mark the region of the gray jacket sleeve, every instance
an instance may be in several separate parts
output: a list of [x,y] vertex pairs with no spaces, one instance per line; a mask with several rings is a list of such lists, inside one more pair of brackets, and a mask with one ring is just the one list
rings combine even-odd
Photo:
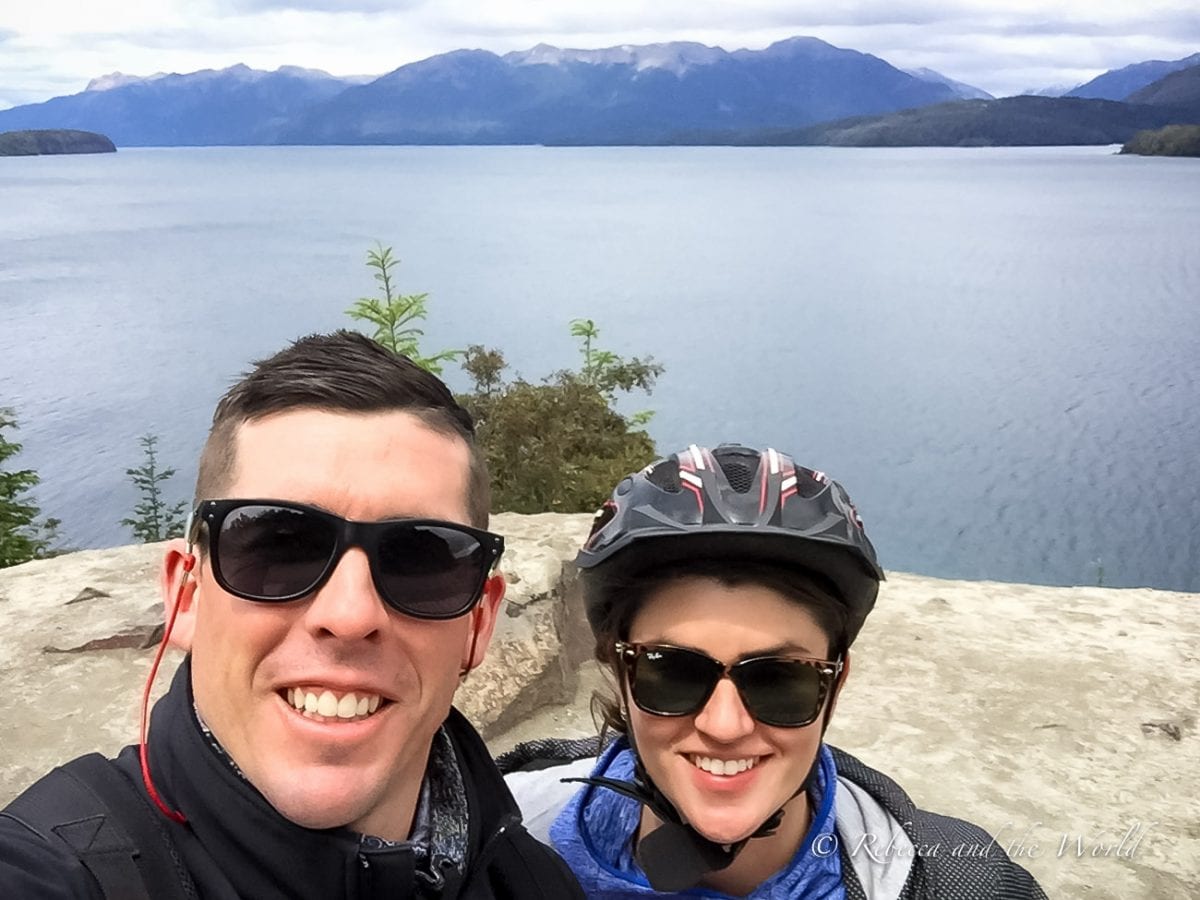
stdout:
[[573,796],[582,786],[576,783],[562,783],[563,778],[588,777],[596,764],[596,758],[585,758],[572,762],[531,771],[517,771],[505,775],[505,781],[521,810],[524,823],[528,832],[544,844],[550,844],[549,832],[550,826]]

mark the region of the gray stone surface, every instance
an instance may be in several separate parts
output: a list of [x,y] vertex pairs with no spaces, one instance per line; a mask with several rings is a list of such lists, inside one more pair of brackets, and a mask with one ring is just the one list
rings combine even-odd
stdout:
[[[1200,595],[1096,588],[1061,588],[940,580],[892,572],[856,648],[852,672],[829,734],[830,740],[896,778],[921,805],[982,824],[1037,875],[1052,897],[1124,898],[1192,898],[1200,895],[1200,728]],[[57,762],[94,749],[111,753],[135,739],[137,706],[152,652],[146,648],[161,620],[156,574],[160,547],[136,546],[83,552],[0,571],[0,804]],[[495,516],[492,527],[508,536],[509,600],[487,660],[461,688],[457,701],[500,751],[520,739],[587,733],[592,727],[586,704],[602,676],[588,659],[591,644],[573,589],[570,561],[587,531],[590,516]],[[164,688],[179,658],[171,656],[157,683]]]
[[[830,728],[829,740],[896,779],[922,807],[977,822],[1037,877],[1051,897],[1105,900],[1195,900],[1200,894],[1200,728],[1200,595],[1141,590],[1051,587],[943,580],[891,572],[853,653],[851,673]],[[552,734],[571,737],[595,732],[588,709],[591,692],[605,681],[593,664],[586,664],[573,702],[544,709],[491,740],[496,753],[518,742]]]
[[[508,581],[506,609],[502,612],[485,662],[471,674],[456,696],[456,705],[489,736],[512,726],[543,706],[568,704],[576,693],[579,663],[589,654],[575,594],[574,555],[588,533],[592,516],[549,513],[525,516],[505,513],[493,516],[490,528],[506,536],[506,549],[502,567]],[[567,627],[568,620],[576,623],[576,627]]]

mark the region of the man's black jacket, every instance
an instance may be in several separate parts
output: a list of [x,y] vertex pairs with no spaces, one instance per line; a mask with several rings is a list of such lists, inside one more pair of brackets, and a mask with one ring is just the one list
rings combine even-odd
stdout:
[[[181,826],[162,817],[161,824],[171,836],[171,861],[191,878],[181,894],[211,900],[401,900],[405,898],[460,898],[464,900],[558,900],[584,897],[574,878],[556,853],[534,840],[521,825],[519,811],[479,735],[456,710],[444,723],[459,764],[470,810],[467,859],[462,871],[449,869],[439,890],[414,873],[413,851],[405,844],[372,849],[347,829],[312,831],[284,819],[223,759],[201,730],[192,708],[189,665],[184,662],[168,694],[156,705],[148,742],[154,783],[168,805],[185,813],[189,824]],[[45,900],[98,900],[104,895],[83,864],[55,839],[47,841],[14,819],[0,814],[0,897]],[[136,747],[126,747],[114,763],[135,790],[143,791]]]

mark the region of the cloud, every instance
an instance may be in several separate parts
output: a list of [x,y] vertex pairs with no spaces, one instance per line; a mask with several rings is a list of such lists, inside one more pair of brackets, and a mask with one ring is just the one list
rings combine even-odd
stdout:
[[21,50],[17,52],[6,51],[3,72],[0,76],[0,109],[44,101],[53,97],[76,93],[83,89],[87,82],[81,82],[69,73],[62,73],[46,66],[44,57],[29,50]]
[[1025,20],[1015,20],[979,24],[977,32],[1015,36],[1036,35],[1067,38],[1078,37],[1103,37],[1124,38],[1156,36],[1183,42],[1200,42],[1200,15],[1180,12],[1165,11],[1155,14],[1084,21],[1069,18]]
[[732,35],[775,29],[797,29],[796,34],[831,28],[872,28],[894,26],[954,26],[966,33],[1019,33],[1026,29],[1060,34],[1126,33],[1135,28],[1151,27],[1165,35],[1194,34],[1200,23],[1190,4],[1144,2],[1099,10],[1094,3],[1069,0],[1059,3],[1054,14],[1047,16],[1043,0],[912,0],[834,3],[823,0],[745,0],[734,5],[723,0],[661,0],[649,5],[640,0],[610,0],[602,6],[592,0],[560,0],[552,5],[497,0],[483,5],[471,0],[442,0],[431,9],[439,27],[449,34],[486,34],[508,36],[534,33],[592,35],[620,33],[720,31]]
[[[921,24],[938,20],[940,14],[936,3],[911,3],[901,9],[890,4],[841,4],[830,10],[829,4],[767,2],[747,0],[737,4],[707,0],[663,0],[649,5],[639,0],[611,0],[603,5],[577,0],[541,5],[496,2],[481,5],[471,0],[443,0],[430,10],[428,24],[447,34],[505,37],[548,35],[602,36],[615,34],[658,35],[650,40],[686,39],[688,35],[701,33],[734,35],[772,29],[889,23]],[[713,41],[725,45],[730,39]]]
[[1054,33],[1033,29],[1028,33],[1013,34],[997,28],[988,32],[964,33],[952,27],[925,28],[919,39],[900,30],[874,31],[870,36],[847,34],[842,45],[868,51],[903,69],[925,66],[1000,96],[1057,85],[1070,87],[1089,80],[1105,71],[1150,59],[1178,59],[1196,51],[1194,45],[1151,35],[1081,35]]
[[270,11],[321,12],[343,14],[378,13],[389,13],[402,12],[423,6],[428,0],[219,0],[218,10],[232,14]]

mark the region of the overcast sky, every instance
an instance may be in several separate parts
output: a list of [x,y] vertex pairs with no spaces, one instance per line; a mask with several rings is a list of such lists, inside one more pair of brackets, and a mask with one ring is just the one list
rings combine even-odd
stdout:
[[686,39],[731,49],[759,49],[787,36],[812,35],[841,47],[872,53],[901,68],[927,67],[1000,96],[1052,85],[1076,85],[1108,69],[1150,59],[1178,59],[1200,50],[1200,0],[861,0],[445,0],[4,0],[0,0],[0,108],[82,91],[91,78],[116,71],[139,75],[225,67],[239,62],[264,70],[292,64],[342,74],[383,74],[406,63],[458,48],[479,48],[501,53],[542,43],[582,49]]

